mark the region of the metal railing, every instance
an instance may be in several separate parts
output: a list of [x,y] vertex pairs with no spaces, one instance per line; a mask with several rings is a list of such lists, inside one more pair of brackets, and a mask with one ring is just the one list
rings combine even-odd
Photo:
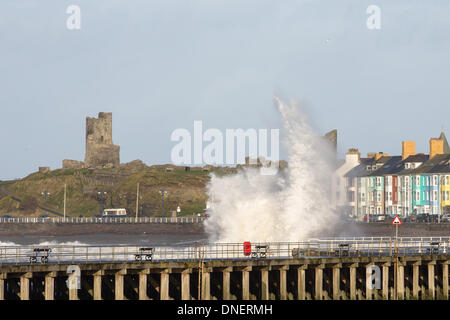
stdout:
[[170,223],[183,224],[200,223],[204,221],[205,217],[137,217],[139,218],[131,217],[123,217],[119,218],[109,217],[68,217],[64,218],[60,217],[45,218],[29,217],[20,217],[4,218],[0,217],[0,223],[23,224],[48,223],[71,224],[133,224],[156,223],[154,224]]
[[277,259],[312,258],[339,257],[398,256],[436,254],[448,254],[448,247],[450,243],[450,237],[394,238],[366,238],[314,239],[298,242],[251,243],[250,247],[240,243],[216,243],[189,245],[167,246],[148,245],[145,247],[133,245],[109,246],[68,246],[64,245],[46,246],[0,246],[0,265],[24,265],[37,263],[50,264],[73,264],[158,261],[164,262],[175,261],[196,261],[200,259],[204,260]]

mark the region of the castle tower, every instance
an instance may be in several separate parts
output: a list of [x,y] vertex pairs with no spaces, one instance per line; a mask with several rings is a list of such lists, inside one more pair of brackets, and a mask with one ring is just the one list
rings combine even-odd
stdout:
[[329,132],[328,132],[324,135],[325,139],[329,141],[331,145],[332,149],[336,155],[337,149],[337,130],[335,129]]
[[118,166],[120,163],[120,147],[113,144],[112,137],[112,113],[99,112],[98,118],[94,118],[86,117],[86,143],[85,166],[89,168],[90,167]]

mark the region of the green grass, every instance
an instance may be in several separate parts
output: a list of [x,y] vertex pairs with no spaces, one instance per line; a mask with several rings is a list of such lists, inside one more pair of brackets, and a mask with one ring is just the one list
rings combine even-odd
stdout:
[[[175,170],[167,173],[163,168],[148,167],[150,168],[135,172],[115,168],[90,170],[91,169],[60,169],[45,173],[37,172],[29,175],[24,179],[12,181],[1,181],[0,185],[10,194],[20,199],[31,197],[36,198],[41,206],[45,205],[42,191],[49,191],[46,207],[62,213],[64,200],[64,185],[67,185],[67,191],[66,212],[68,216],[91,216],[99,214],[101,205],[98,191],[106,191],[105,200],[105,208],[126,208],[129,215],[134,215],[136,206],[136,191],[137,183],[140,183],[140,193],[139,204],[144,207],[143,216],[160,216],[162,203],[159,191],[163,189],[168,192],[165,202],[165,215],[169,216],[180,205],[182,209],[181,216],[189,216],[202,212],[206,205],[207,198],[205,192],[210,172],[199,170],[186,171],[182,170]],[[0,201],[0,214],[25,215],[17,209],[17,203],[9,197],[2,197]],[[216,169],[212,171],[219,175],[229,174]],[[36,212],[31,215],[39,215],[43,212]],[[114,180],[120,180],[116,183],[109,183]],[[106,177],[111,179],[102,180]]]

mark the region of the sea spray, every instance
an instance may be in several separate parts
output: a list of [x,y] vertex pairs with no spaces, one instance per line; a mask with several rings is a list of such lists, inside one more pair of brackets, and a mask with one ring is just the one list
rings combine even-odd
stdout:
[[275,104],[282,120],[281,137],[282,145],[286,152],[289,167],[275,175],[262,175],[258,169],[250,168],[240,170],[237,174],[219,177],[212,174],[207,190],[210,207],[208,211],[210,216],[205,222],[205,228],[209,235],[209,240],[215,242],[241,242],[246,240],[261,242],[288,241],[300,241],[324,228],[328,228],[336,221],[334,212],[330,204],[329,194],[335,155],[330,143],[314,130],[300,105],[294,103],[286,104],[279,98],[275,96]]

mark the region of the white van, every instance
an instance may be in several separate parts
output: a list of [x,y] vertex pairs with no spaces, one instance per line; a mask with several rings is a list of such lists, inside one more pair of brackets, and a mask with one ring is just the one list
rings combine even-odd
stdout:
[[127,214],[126,209],[122,208],[118,208],[120,209],[104,209],[103,214],[102,212],[102,217],[107,218],[123,218],[127,216]]

